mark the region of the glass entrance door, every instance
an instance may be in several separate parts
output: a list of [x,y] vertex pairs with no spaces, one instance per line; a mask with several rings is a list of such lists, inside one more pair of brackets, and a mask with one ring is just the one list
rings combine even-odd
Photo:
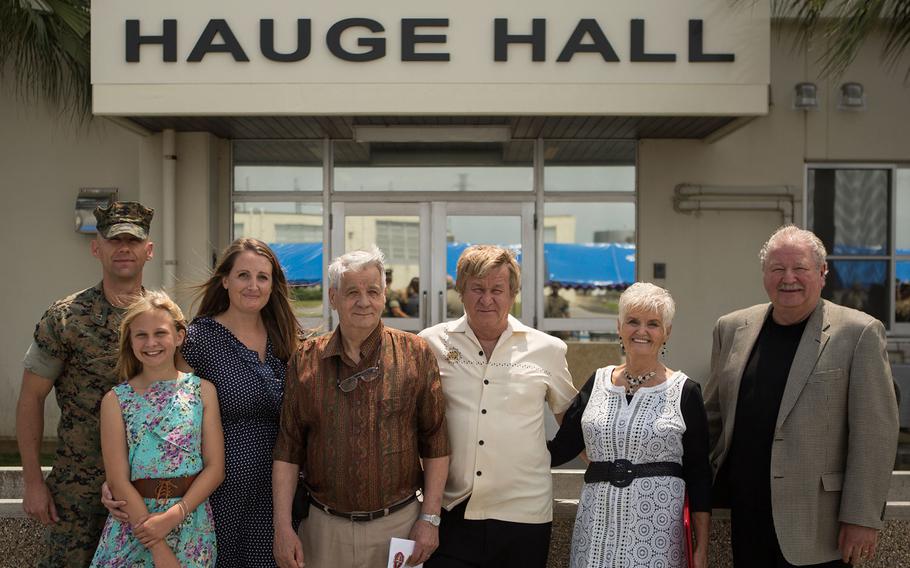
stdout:
[[[387,309],[383,319],[385,324],[400,329],[416,332],[440,322],[460,318],[464,310],[454,289],[457,259],[463,250],[472,244],[494,244],[504,246],[514,251],[522,268],[522,289],[533,290],[534,254],[522,254],[534,250],[533,203],[496,203],[488,204],[457,202],[380,203],[335,202],[332,207],[332,259],[350,250],[368,247],[374,242],[386,256],[387,277]],[[531,326],[535,309],[533,292],[518,295],[513,312],[514,316]],[[331,327],[337,323],[337,315],[332,312]]]
[[[433,324],[461,317],[464,308],[454,289],[457,261],[461,253],[470,245],[486,244],[503,246],[513,251],[521,267],[521,285],[524,290],[533,291],[535,270],[533,253],[534,247],[533,202],[484,203],[470,202],[433,202],[431,206],[432,216],[432,253],[433,265],[431,294],[434,299],[431,312],[431,319]],[[518,293],[511,315],[532,326],[535,311],[534,293]]]
[[[349,250],[364,249],[375,243],[383,252],[386,260],[386,308],[382,318],[385,324],[402,330],[418,332],[428,326],[430,321],[428,305],[429,291],[426,287],[430,272],[430,243],[429,203],[365,203],[335,202],[332,207],[332,260]],[[332,311],[330,324],[333,329],[338,322],[337,313]]]

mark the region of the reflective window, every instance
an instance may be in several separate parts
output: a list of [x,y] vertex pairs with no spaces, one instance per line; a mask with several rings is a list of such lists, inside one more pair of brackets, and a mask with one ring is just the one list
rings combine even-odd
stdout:
[[317,203],[285,202],[235,202],[233,224],[236,237],[252,237],[264,241],[274,250],[290,284],[290,295],[297,316],[303,318],[322,318],[323,238],[323,226],[322,205]]
[[[618,297],[622,290],[635,281],[635,205],[631,203],[546,203],[544,210],[544,263],[545,287],[543,291],[544,318],[600,318],[617,315]],[[553,333],[561,337],[588,340],[592,334],[584,332]],[[558,329],[559,322],[547,321],[547,329]]]
[[485,191],[529,192],[533,190],[533,141],[518,141],[503,143],[462,143],[456,144],[335,142],[335,155],[334,190],[339,192],[356,191],[462,191],[466,192]]
[[910,330],[910,236],[910,170],[903,168],[872,167],[868,168],[843,168],[821,166],[810,168],[807,173],[807,226],[822,239],[828,251],[829,274],[823,293],[824,297],[841,304],[859,309],[881,320],[891,332],[902,334]]
[[[463,306],[454,288],[457,276],[457,262],[464,249],[471,245],[486,244],[502,246],[513,251],[520,266],[522,265],[521,237],[521,217],[515,216],[448,215],[446,219],[447,240],[446,255],[446,273],[448,284],[446,298],[446,318],[453,319],[463,316]],[[511,314],[521,319],[521,292],[519,292],[512,307]]]
[[895,226],[896,241],[895,282],[895,322],[910,323],[910,169],[898,169],[896,173]]
[[838,169],[820,168],[808,170],[808,189],[807,212],[809,225],[824,243],[830,255],[889,255],[890,203],[890,169]]
[[823,291],[823,297],[841,305],[863,311],[884,322],[889,321],[888,306],[889,289],[888,262],[883,260],[829,260],[828,266],[829,271]]
[[544,176],[545,191],[552,192],[577,191],[584,192],[635,192],[635,143],[629,141],[593,140],[591,141],[546,141],[544,148],[545,171]]
[[910,260],[900,260],[895,263],[896,267],[895,304],[895,322],[910,322]]
[[385,255],[386,279],[386,305],[382,317],[401,317],[416,318],[420,316],[420,242],[418,235],[419,217],[403,215],[345,215],[345,251],[364,249],[375,243]]
[[905,255],[910,256],[910,169],[897,169],[895,177],[895,190],[896,190],[895,213],[896,253],[899,255]]
[[304,141],[238,141],[233,144],[234,162],[234,176],[233,183],[235,192],[289,191],[307,191],[322,192],[322,176],[323,162],[322,142]]
[[387,261],[395,263],[417,264],[419,260],[419,223],[415,221],[402,221],[376,220],[376,244],[384,252]]

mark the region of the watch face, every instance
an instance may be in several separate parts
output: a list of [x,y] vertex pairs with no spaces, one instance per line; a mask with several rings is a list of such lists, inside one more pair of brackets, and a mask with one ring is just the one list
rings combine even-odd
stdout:
[[438,515],[422,514],[421,519],[427,522],[436,527],[440,525],[441,521],[441,517]]

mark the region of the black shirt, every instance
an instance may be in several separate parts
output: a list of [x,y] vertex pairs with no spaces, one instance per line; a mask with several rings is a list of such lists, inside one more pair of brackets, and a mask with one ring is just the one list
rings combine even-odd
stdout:
[[[686,427],[682,440],[683,446],[683,476],[689,496],[691,511],[711,512],[711,483],[712,475],[709,460],[709,456],[707,420],[700,385],[688,378],[683,385],[680,403],[680,408]],[[581,419],[593,389],[596,373],[590,377],[565,413],[559,430],[554,439],[547,444],[551,454],[551,466],[558,466],[578,456],[585,447],[581,423]]]
[[739,389],[731,448],[727,459],[730,478],[736,482],[730,484],[731,505],[735,508],[743,507],[771,512],[770,468],[772,445],[781,401],[786,385],[789,372],[808,319],[793,325],[782,325],[775,323],[769,312],[757,339],[744,370]]

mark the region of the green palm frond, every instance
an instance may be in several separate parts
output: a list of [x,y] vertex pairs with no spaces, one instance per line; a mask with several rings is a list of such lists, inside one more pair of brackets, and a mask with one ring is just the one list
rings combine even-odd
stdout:
[[7,75],[11,75],[18,95],[28,101],[45,100],[81,119],[90,118],[91,108],[90,58],[90,0],[0,0],[0,79],[7,83]]
[[[877,28],[885,33],[881,56],[884,64],[894,66],[910,46],[910,0],[772,0],[772,12],[775,16],[794,20],[800,26],[796,41],[803,45],[814,37],[822,39],[827,48],[819,58],[823,75],[840,75],[855,59],[860,48]],[[906,76],[910,79],[910,66]]]

